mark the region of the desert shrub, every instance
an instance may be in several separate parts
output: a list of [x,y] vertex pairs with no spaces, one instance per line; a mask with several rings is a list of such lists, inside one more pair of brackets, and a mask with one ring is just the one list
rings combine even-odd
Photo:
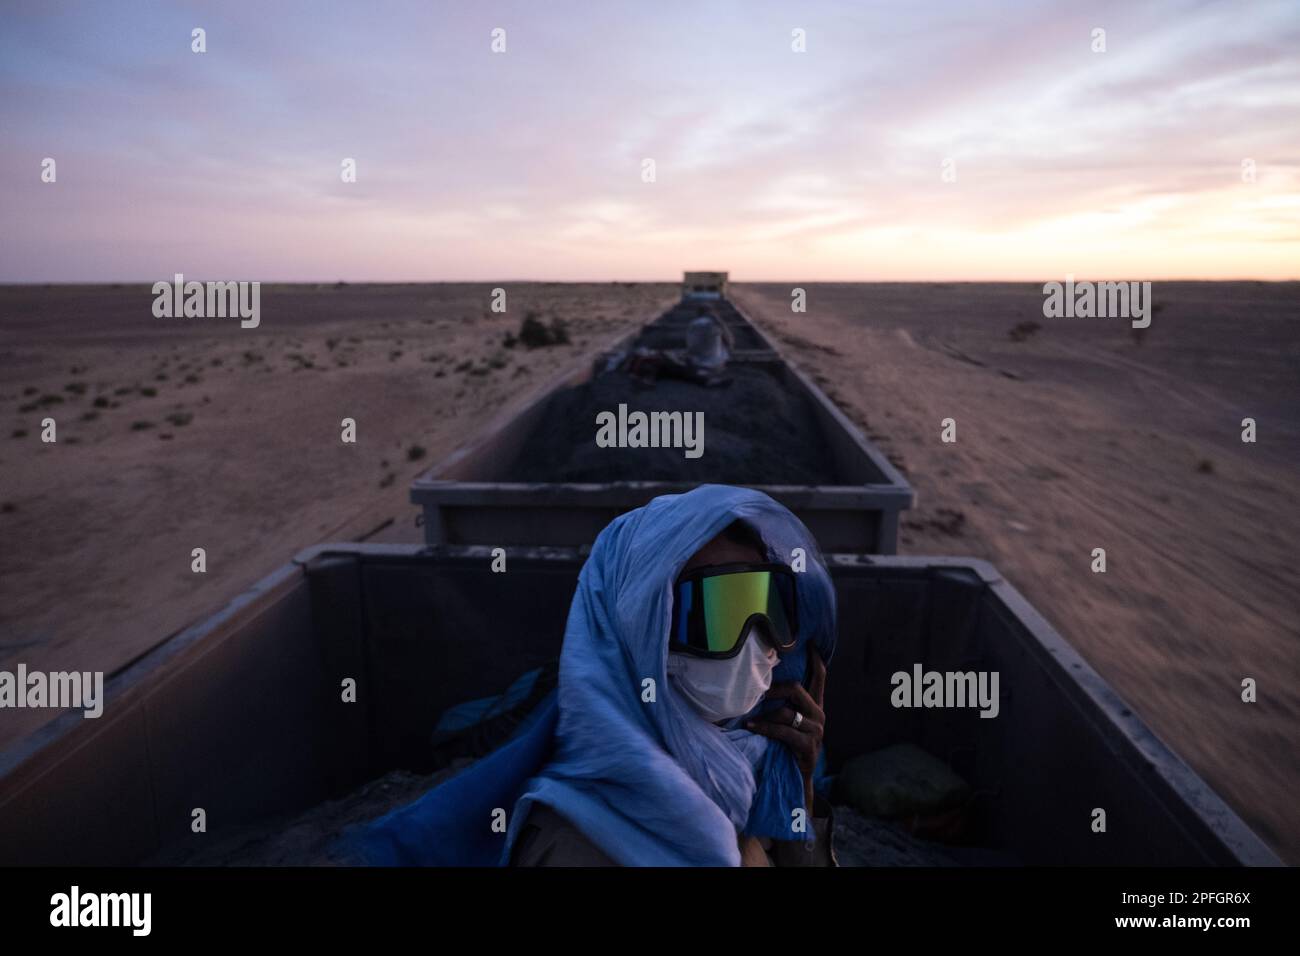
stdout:
[[1025,341],[1041,329],[1041,324],[1035,321],[1023,321],[1014,326],[1008,333],[1011,340],[1015,342]]
[[529,312],[523,320],[517,338],[519,343],[530,349],[570,343],[566,324],[561,319],[553,319],[549,325],[544,323],[536,317],[535,313]]

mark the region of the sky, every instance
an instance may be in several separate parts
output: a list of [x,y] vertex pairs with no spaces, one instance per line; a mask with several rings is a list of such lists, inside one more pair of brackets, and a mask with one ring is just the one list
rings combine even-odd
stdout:
[[[674,280],[684,269],[725,269],[738,281],[847,281],[1300,278],[1300,1],[1108,2],[645,2],[220,2],[0,2],[0,14],[0,282],[152,281],[172,277],[274,281]],[[206,53],[191,51],[194,28],[206,31]],[[355,159],[356,182],[343,182],[342,163]],[[54,159],[55,182],[42,182],[44,159]],[[505,52],[493,52],[493,30],[504,30]]]

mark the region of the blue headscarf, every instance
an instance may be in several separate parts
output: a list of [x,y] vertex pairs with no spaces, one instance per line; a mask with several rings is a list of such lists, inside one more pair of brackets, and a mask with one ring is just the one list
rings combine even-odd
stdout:
[[[550,805],[618,863],[633,865],[738,865],[737,831],[780,839],[812,839],[811,826],[801,834],[791,825],[805,801],[803,778],[790,751],[781,744],[743,729],[743,717],[719,727],[700,717],[666,678],[672,584],[692,556],[733,521],[742,519],[761,535],[770,560],[795,566],[799,607],[799,646],[780,660],[773,681],[802,680],[806,669],[806,642],[811,640],[828,663],[833,653],[835,633],[835,593],[812,536],[793,514],[765,494],[744,488],[705,484],[685,494],[663,496],[614,520],[601,532],[581,572],[564,635],[557,692],[536,710],[508,743],[443,785],[349,836],[350,847],[375,863],[415,865],[504,864],[533,803]],[[508,809],[506,833],[490,825]]]

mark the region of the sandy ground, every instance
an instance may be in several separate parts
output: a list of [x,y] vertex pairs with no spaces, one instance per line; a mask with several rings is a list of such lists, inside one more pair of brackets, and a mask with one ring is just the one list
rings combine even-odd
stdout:
[[[381,528],[373,539],[421,540],[407,492],[412,478],[465,440],[509,402],[522,399],[562,368],[609,339],[657,314],[678,296],[675,284],[507,284],[507,313],[490,312],[491,285],[263,286],[260,327],[242,330],[237,319],[156,319],[148,286],[0,287],[0,669],[113,671],[178,630],[209,613],[307,546],[325,540],[354,540]],[[529,311],[566,321],[573,343],[529,350],[500,344]],[[51,710],[0,711],[0,750],[54,716]],[[342,443],[340,421],[347,416],[357,420],[357,444]],[[41,420],[48,415],[57,421],[57,444],[41,442]],[[191,551],[205,548],[207,573],[191,572]]]
[[[899,549],[906,554],[969,554],[990,559],[1176,751],[1288,860],[1300,863],[1300,688],[1300,559],[1300,511],[1295,500],[1300,449],[1300,284],[1155,284],[1154,300],[1161,307],[1140,343],[1124,319],[1043,318],[1041,285],[808,285],[808,313],[791,313],[790,286],[740,286],[731,296],[902,467],[918,492],[918,507],[904,518]],[[1240,682],[1249,676],[1258,682],[1258,703],[1242,703]],[[1243,444],[1241,420],[1249,415],[1258,421],[1258,442]],[[1020,342],[1008,334],[1018,323],[1037,321],[1041,327]],[[1106,549],[1107,573],[1091,572],[1091,551]],[[957,422],[957,442],[941,442],[941,420]]]

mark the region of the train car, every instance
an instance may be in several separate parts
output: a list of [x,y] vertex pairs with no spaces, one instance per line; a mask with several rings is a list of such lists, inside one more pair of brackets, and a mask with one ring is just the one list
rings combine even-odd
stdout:
[[728,272],[684,272],[682,288],[682,300],[718,300],[723,299],[727,296]]
[[[708,389],[672,383],[648,390],[610,369],[611,359],[637,347],[668,349],[683,347],[688,309],[672,309],[640,331],[624,337],[594,361],[583,358],[539,391],[505,408],[479,435],[414,480],[409,499],[422,508],[426,542],[430,544],[572,546],[588,545],[611,519],[662,494],[684,491],[706,482],[748,485],[760,489],[793,510],[828,552],[896,554],[900,513],[914,505],[914,490],[896,467],[827,396],[726,299],[711,305],[720,320],[734,325],[737,348],[728,367],[729,388]],[[595,449],[595,416],[623,405],[644,410],[702,414],[706,430],[704,455],[692,463],[641,448]]]
[[[508,574],[493,573],[489,548],[350,544],[311,547],[214,615],[175,635],[109,679],[101,718],[68,712],[0,759],[0,864],[89,865],[187,859],[230,831],[277,820],[350,793],[397,767],[420,772],[437,765],[433,733],[443,714],[466,701],[501,693],[525,672],[556,660],[583,556],[577,549],[510,548]],[[965,828],[952,858],[1013,865],[1275,865],[1279,860],[1225,803],[1145,726],[1142,720],[992,566],[974,559],[832,555],[827,558],[839,604],[839,636],[826,690],[826,758],[832,774],[857,756],[908,743],[945,762],[969,784]],[[992,720],[973,709],[895,707],[893,675],[919,667],[927,671],[978,670],[999,673],[997,711]],[[204,809],[209,833],[191,832],[195,808]],[[1106,808],[1108,828],[1100,834],[1091,825],[1095,808]],[[346,680],[356,681],[355,703],[339,692]]]

